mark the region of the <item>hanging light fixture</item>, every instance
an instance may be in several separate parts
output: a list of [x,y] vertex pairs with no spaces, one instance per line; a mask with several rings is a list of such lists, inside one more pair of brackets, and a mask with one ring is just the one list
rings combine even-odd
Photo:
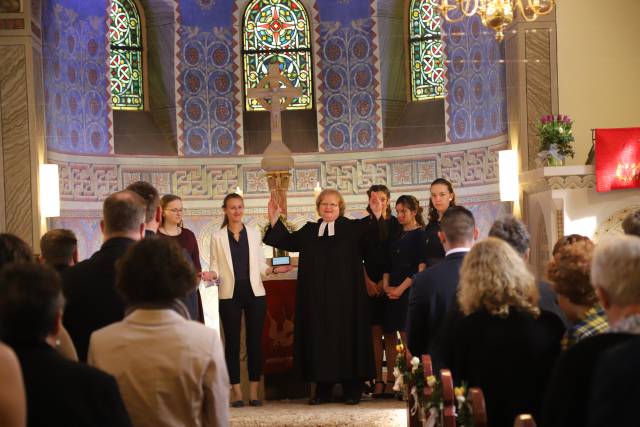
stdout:
[[548,14],[552,11],[555,4],[555,0],[440,0],[440,4],[439,8],[446,21],[451,22],[458,22],[467,17],[470,17],[477,14],[481,19],[483,25],[496,31],[496,41],[502,41],[504,37],[504,30],[514,19],[516,8],[525,20],[530,22],[535,20],[540,16]]

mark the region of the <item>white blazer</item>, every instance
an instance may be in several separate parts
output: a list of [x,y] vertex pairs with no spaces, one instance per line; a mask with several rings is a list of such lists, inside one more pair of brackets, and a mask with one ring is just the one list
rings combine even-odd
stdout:
[[[232,299],[234,291],[235,280],[227,227],[226,226],[212,233],[210,253],[210,270],[214,271],[220,280],[219,289],[219,299]],[[266,293],[262,282],[261,275],[266,275],[266,271],[269,267],[266,262],[263,251],[260,232],[254,227],[245,225],[249,249],[249,261],[250,281],[253,292],[255,296],[264,296]]]

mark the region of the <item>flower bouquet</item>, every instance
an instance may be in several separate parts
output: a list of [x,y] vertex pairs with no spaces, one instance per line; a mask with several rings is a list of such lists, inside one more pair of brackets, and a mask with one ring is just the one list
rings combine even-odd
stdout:
[[546,115],[541,118],[537,126],[537,130],[540,141],[540,150],[538,156],[543,165],[555,166],[564,164],[565,159],[568,155],[572,158],[576,155],[570,143],[575,140],[572,131],[573,122],[569,116],[563,115]]

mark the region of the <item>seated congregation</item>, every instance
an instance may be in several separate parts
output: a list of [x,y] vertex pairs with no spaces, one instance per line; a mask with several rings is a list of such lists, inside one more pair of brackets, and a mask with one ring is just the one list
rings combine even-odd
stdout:
[[[569,235],[556,242],[545,280],[538,280],[528,271],[529,235],[523,223],[510,215],[493,223],[488,237],[481,240],[472,211],[456,204],[452,185],[440,178],[432,183],[427,223],[417,198],[405,195],[396,199],[396,216],[391,215],[389,191],[383,185],[371,186],[367,216],[358,220],[344,218],[344,198],[335,190],[324,190],[315,202],[321,220],[290,233],[282,223],[277,199],[269,201],[266,243],[300,252],[294,353],[296,373],[317,386],[308,404],[319,405],[337,401],[332,386],[341,382],[346,404],[356,405],[363,399],[405,398],[408,425],[483,426],[497,427],[518,425],[563,426],[633,425],[636,418],[631,400],[635,398],[640,370],[635,370],[640,346],[640,210],[624,220],[625,235],[606,238],[596,244],[585,236]],[[78,263],[77,240],[70,230],[51,230],[42,237],[38,261],[27,244],[9,233],[0,235],[0,380],[0,417],[1,426],[229,426],[230,408],[245,406],[239,382],[240,319],[244,311],[249,364],[250,406],[263,406],[257,392],[261,374],[260,332],[264,323],[264,288],[259,277],[289,271],[270,266],[254,251],[260,243],[259,233],[242,223],[243,199],[238,195],[228,196],[224,201],[225,223],[212,240],[210,271],[201,272],[195,238],[182,232],[180,199],[171,199],[162,205],[157,190],[140,181],[104,200],[101,226],[104,238],[102,248],[88,259]],[[202,323],[202,303],[197,290],[200,282],[220,281],[220,310],[225,341]],[[343,257],[339,264],[330,256]]]

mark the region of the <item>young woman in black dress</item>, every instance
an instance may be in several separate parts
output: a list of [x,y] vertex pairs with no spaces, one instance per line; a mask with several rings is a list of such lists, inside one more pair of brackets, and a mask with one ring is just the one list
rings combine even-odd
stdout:
[[[376,372],[375,384],[372,397],[376,398],[385,397],[385,385],[382,375],[383,353],[383,330],[382,326],[385,302],[385,293],[383,289],[383,274],[385,267],[387,246],[390,236],[394,236],[400,232],[401,227],[396,218],[391,214],[390,201],[390,190],[384,185],[373,185],[366,191],[370,201],[373,194],[376,194],[383,207],[382,213],[383,221],[377,220],[368,206],[367,209],[369,221],[378,221],[379,229],[379,239],[367,247],[364,256],[364,280],[371,304],[371,309],[373,349]],[[392,380],[390,368],[388,374],[388,379]]]
[[[396,333],[400,332],[402,339],[406,344],[406,319],[408,310],[409,288],[411,287],[413,275],[425,269],[426,238],[423,227],[422,207],[414,196],[402,195],[396,200],[396,216],[401,228],[397,234],[389,241],[387,253],[387,264],[383,278],[383,287],[386,297],[383,318],[383,329],[385,340],[385,349],[387,357],[387,365],[390,370],[395,365],[396,357],[395,347],[397,343]],[[387,380],[388,391],[390,392],[394,381]]]
[[424,230],[426,237],[425,246],[426,244],[426,258],[427,268],[444,259],[445,255],[445,251],[438,237],[438,231],[440,231],[440,221],[445,211],[451,206],[456,206],[456,197],[451,183],[447,180],[443,178],[438,178],[431,183],[430,190],[430,196],[428,212],[428,223]]

